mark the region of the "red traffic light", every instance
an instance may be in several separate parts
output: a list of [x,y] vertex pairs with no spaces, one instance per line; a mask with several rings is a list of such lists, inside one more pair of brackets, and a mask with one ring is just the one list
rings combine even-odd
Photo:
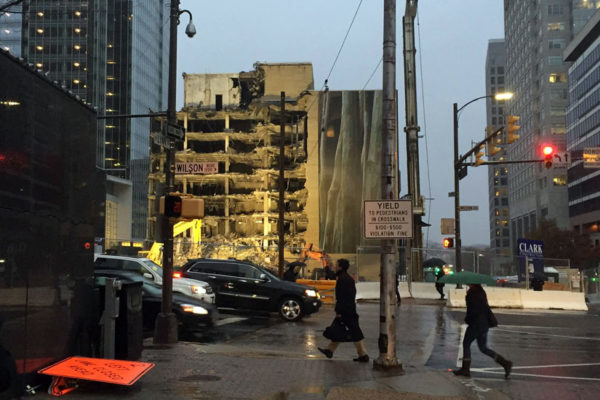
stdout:
[[552,155],[554,152],[554,148],[552,146],[548,145],[544,145],[542,149],[543,154],[547,156],[550,155]]
[[444,248],[452,248],[454,245],[454,238],[443,238],[443,242],[442,243]]

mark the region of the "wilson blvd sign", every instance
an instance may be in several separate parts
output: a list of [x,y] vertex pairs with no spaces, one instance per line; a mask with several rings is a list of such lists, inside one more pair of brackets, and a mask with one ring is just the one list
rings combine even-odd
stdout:
[[182,163],[175,163],[175,175],[196,174],[218,174],[218,162],[184,162]]

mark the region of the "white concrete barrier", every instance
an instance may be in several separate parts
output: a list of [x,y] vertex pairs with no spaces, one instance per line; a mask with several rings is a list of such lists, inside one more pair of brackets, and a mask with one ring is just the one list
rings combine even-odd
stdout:
[[[411,290],[409,290],[407,282],[400,282],[398,287],[401,298],[410,298],[410,297],[422,299],[439,299],[440,295],[435,288],[435,284],[427,282],[413,282],[411,285]],[[356,284],[357,292],[357,300],[379,300],[380,294],[380,286],[379,282],[359,282]],[[446,289],[444,293],[448,293]]]
[[585,298],[584,293],[564,291],[543,291],[521,290],[522,306],[527,309],[553,309],[574,310],[587,311],[588,308],[585,302]]
[[[521,289],[487,287],[485,290],[488,298],[488,302],[491,307],[500,308],[542,309],[578,310],[583,311],[588,310],[583,293],[570,292],[566,291],[536,291]],[[466,307],[465,297],[466,295],[466,289],[451,289],[448,293],[447,307]]]

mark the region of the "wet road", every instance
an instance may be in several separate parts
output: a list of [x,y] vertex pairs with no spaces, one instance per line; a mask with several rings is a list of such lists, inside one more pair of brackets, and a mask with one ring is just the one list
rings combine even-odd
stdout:
[[[594,399],[600,397],[600,307],[596,306],[587,312],[551,311],[495,310],[500,326],[491,330],[488,336],[489,346],[515,363],[510,380],[505,380],[501,368],[490,359],[479,352],[475,343],[471,347],[473,359],[472,379],[464,381],[465,385],[475,386],[484,399],[489,389],[494,389],[513,399]],[[334,313],[331,306],[326,306],[318,313],[296,323],[285,323],[275,315],[255,315],[223,312],[218,326],[209,332],[191,337],[185,340],[210,344],[242,344],[259,351],[284,351],[299,358],[317,358],[322,357],[315,347],[327,344],[321,332],[330,323]],[[404,300],[398,314],[397,335],[397,352],[405,370],[425,366],[438,370],[449,370],[459,364],[459,353],[464,312],[446,308],[441,302]],[[367,347],[372,358],[378,355],[377,347],[379,303],[361,303],[358,308]],[[334,358],[350,358],[354,356],[354,346],[341,345]]]

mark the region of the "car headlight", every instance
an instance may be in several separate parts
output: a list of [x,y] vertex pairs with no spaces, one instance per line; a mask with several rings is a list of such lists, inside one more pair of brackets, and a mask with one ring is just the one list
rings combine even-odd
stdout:
[[184,312],[186,312],[196,314],[204,315],[208,314],[208,310],[200,306],[196,306],[188,304],[182,304],[181,307]]
[[192,293],[200,295],[205,294],[207,293],[206,289],[202,286],[192,285],[191,288]]
[[320,297],[318,291],[311,289],[306,289],[305,292],[306,296],[311,297]]

